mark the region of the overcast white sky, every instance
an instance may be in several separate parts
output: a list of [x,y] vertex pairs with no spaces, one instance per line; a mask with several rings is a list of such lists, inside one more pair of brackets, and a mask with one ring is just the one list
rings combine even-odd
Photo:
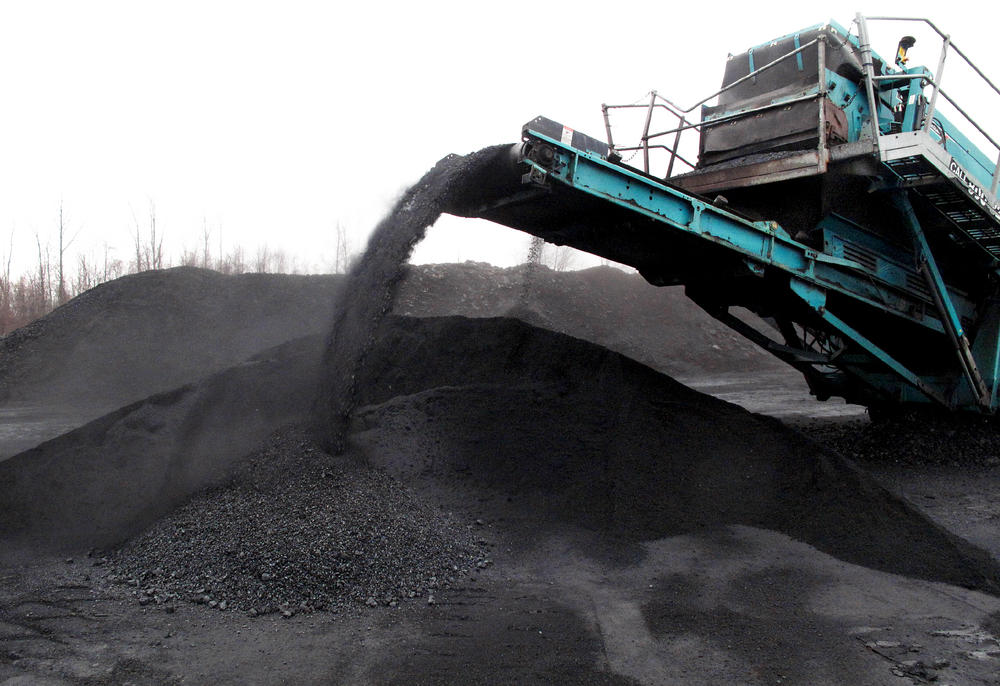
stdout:
[[[991,61],[999,11],[994,3],[869,2],[865,7],[844,6],[831,15],[830,3],[806,2],[670,2],[447,2],[192,2],[0,1],[0,256],[13,230],[15,262],[31,263],[36,231],[45,239],[53,232],[61,201],[78,250],[97,254],[106,241],[126,260],[135,216],[144,221],[152,202],[170,254],[198,245],[204,221],[213,231],[213,248],[240,243],[251,253],[261,244],[284,249],[306,267],[319,270],[332,259],[334,225],[345,224],[357,249],[399,192],[442,156],[517,139],[521,124],[540,113],[603,138],[600,103],[634,102],[653,88],[685,105],[718,88],[726,55],[829,18],[848,26],[855,12],[930,17],[998,81],[1000,72]],[[523,260],[528,238],[511,230],[450,218],[440,221],[417,251],[415,261],[483,260],[506,266]],[[939,44],[918,41],[914,63],[936,64]],[[902,31],[896,26],[875,40],[877,51],[890,56]]]

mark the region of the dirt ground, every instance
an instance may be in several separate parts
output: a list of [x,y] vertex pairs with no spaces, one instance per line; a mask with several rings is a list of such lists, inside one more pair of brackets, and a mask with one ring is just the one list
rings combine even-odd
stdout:
[[[0,684],[333,683],[395,683],[904,684],[909,683],[998,684],[996,631],[1000,613],[999,598],[942,584],[915,580],[845,563],[776,532],[738,525],[628,545],[575,526],[551,526],[503,503],[470,501],[464,516],[478,515],[495,547],[494,565],[439,595],[432,606],[422,599],[339,614],[252,617],[191,604],[139,605],[132,589],[107,582],[107,569],[85,555],[5,566],[0,601]],[[984,518],[983,503],[996,502],[997,473],[987,482],[978,475],[980,499],[941,493],[936,479],[911,481],[910,489],[935,488],[935,517],[959,520],[971,509]],[[442,494],[451,507],[455,494]]]

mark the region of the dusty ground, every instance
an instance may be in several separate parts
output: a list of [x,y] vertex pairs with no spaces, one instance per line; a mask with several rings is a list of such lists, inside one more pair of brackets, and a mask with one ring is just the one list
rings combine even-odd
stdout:
[[997,643],[982,627],[996,631],[1000,599],[942,584],[912,580],[847,564],[775,532],[739,526],[647,541],[636,549],[574,527],[534,530],[541,523],[493,508],[485,525],[496,546],[495,565],[436,597],[434,606],[422,599],[343,614],[251,617],[186,603],[139,606],[131,588],[106,583],[107,569],[86,556],[6,567],[3,572],[0,683],[141,684],[180,683],[465,683],[906,684],[937,676],[941,684],[997,684]]

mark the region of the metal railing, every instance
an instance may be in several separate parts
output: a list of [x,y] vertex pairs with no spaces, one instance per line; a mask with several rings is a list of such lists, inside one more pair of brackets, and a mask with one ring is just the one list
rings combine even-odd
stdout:
[[[643,171],[650,174],[650,150],[663,149],[669,153],[667,170],[664,179],[671,176],[677,160],[694,170],[696,164],[682,156],[679,151],[683,132],[696,129],[700,134],[702,128],[717,125],[756,113],[786,106],[797,102],[819,99],[819,125],[820,147],[825,148],[825,111],[821,98],[826,95],[825,78],[818,78],[819,92],[761,106],[745,109],[705,121],[691,121],[692,112],[709,101],[773,68],[784,61],[797,56],[813,46],[817,46],[819,57],[819,75],[825,73],[825,50],[826,36],[821,35],[742,77],[686,108],[682,108],[654,91],[649,92],[649,103],[636,103],[624,105],[613,105],[601,104],[609,149],[615,153],[643,151]],[[616,147],[612,135],[609,111],[617,109],[631,109],[644,107],[647,111],[639,144],[634,146]],[[650,133],[653,115],[656,110],[663,110],[674,118],[676,125],[666,130]],[[672,144],[657,143],[652,145],[651,141],[670,135],[674,136]],[[820,155],[824,163],[826,156]]]
[[[650,173],[650,151],[663,149],[669,155],[665,179],[672,175],[677,161],[694,170],[697,164],[680,154],[683,133],[693,130],[700,134],[703,128],[720,124],[760,112],[808,100],[818,100],[818,155],[820,171],[825,171],[827,159],[826,113],[823,101],[827,92],[826,77],[826,34],[821,35],[740,78],[690,106],[683,108],[654,91],[649,92],[649,102],[620,105],[601,104],[609,148],[614,153],[643,152],[643,172]],[[996,149],[998,154],[992,180],[991,194],[996,195],[1000,182],[1000,144],[947,93],[940,86],[947,56],[950,50],[959,55],[996,94],[1000,96],[1000,89],[936,25],[924,18],[886,17],[865,17],[859,14],[856,18],[866,92],[871,116],[872,139],[878,151],[880,133],[878,126],[878,82],[915,78],[933,88],[921,127],[930,134],[940,95]],[[715,98],[787,60],[799,56],[814,45],[817,49],[818,63],[818,85],[817,92],[700,121],[700,113],[693,114],[696,109]],[[905,74],[875,75],[867,21],[908,21],[925,23],[942,38],[942,47],[937,69],[932,78],[925,74]],[[639,143],[633,146],[617,147],[614,142],[610,117],[610,110],[646,108],[646,115]],[[650,133],[654,114],[659,111],[666,112],[672,119],[672,127]],[[673,139],[668,144],[657,141],[672,135]]]
[[[989,87],[995,94],[1000,95],[1000,90],[971,60],[959,47],[952,42],[950,36],[941,31],[934,23],[925,18],[881,16],[868,17],[858,14],[855,20],[858,26],[862,52],[867,56],[865,67],[868,95],[870,102],[874,100],[875,83],[884,80],[904,78],[920,78],[933,89],[927,110],[924,116],[923,128],[925,132],[930,133],[939,95],[943,98],[996,149],[998,154],[991,185],[991,194],[996,195],[1000,181],[1000,144],[951,97],[940,87],[949,50],[961,57],[965,62]],[[932,79],[922,75],[901,75],[875,76],[871,58],[871,49],[867,26],[868,21],[916,22],[925,24],[943,40],[937,69]]]

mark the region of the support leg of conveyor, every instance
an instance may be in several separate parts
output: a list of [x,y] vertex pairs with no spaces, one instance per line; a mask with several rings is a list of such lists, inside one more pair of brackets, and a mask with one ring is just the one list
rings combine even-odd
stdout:
[[954,348],[963,373],[981,408],[990,411],[990,393],[980,374],[968,340],[948,292],[924,233],[907,194],[906,190],[898,190],[893,195],[894,202],[905,218],[913,239],[917,267],[923,273],[943,324]]

